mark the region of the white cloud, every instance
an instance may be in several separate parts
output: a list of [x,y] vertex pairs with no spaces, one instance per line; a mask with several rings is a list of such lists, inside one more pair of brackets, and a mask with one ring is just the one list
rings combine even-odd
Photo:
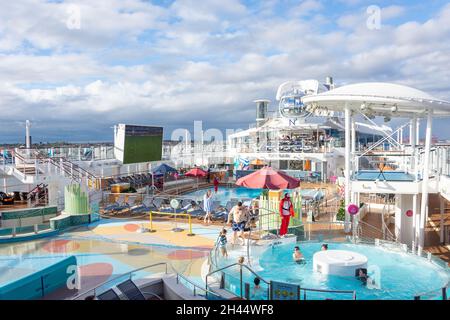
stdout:
[[[216,126],[235,128],[255,119],[252,100],[263,97],[273,100],[278,85],[283,81],[313,78],[321,80],[328,75],[333,75],[338,83],[362,81],[391,81],[411,85],[450,100],[450,79],[447,71],[450,60],[450,5],[443,7],[439,13],[423,23],[410,21],[400,25],[383,24],[382,30],[368,30],[365,23],[366,15],[363,9],[356,14],[343,16],[337,22],[341,29],[328,29],[330,22],[323,18],[326,8],[315,1],[301,1],[290,16],[272,14],[280,4],[275,1],[260,3],[255,7],[247,8],[238,1],[211,1],[205,2],[177,1],[166,8],[135,0],[91,1],[79,1],[83,18],[81,30],[68,30],[62,23],[65,4],[28,0],[27,6],[20,6],[10,1],[0,15],[0,94],[3,108],[8,108],[2,121],[22,120],[29,117],[43,126],[51,120],[69,130],[81,125],[87,132],[101,128],[107,128],[117,122],[149,123],[176,126],[186,126],[199,119]],[[390,6],[382,9],[388,20],[408,13],[408,7]],[[0,122],[0,132],[11,132],[11,127]],[[309,19],[298,18],[313,13]]]

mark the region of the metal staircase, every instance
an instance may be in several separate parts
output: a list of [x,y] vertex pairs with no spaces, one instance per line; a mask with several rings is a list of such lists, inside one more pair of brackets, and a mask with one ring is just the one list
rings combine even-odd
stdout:
[[64,177],[75,182],[87,185],[89,189],[100,189],[100,179],[92,173],[86,170],[75,163],[63,157],[53,158],[43,154],[37,150],[33,149],[16,149],[13,153],[12,161],[9,163],[4,162],[0,169],[2,169],[6,175],[13,176],[24,184],[39,184],[47,181],[48,177],[55,176]]

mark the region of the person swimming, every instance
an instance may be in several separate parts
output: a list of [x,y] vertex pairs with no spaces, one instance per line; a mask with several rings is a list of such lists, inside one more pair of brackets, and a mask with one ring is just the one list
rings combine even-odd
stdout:
[[361,268],[357,270],[358,274],[357,273],[357,278],[361,281],[363,285],[367,285],[367,283],[369,279],[367,272],[367,269]]
[[301,252],[299,247],[297,246],[295,246],[293,254],[293,258],[296,263],[301,264],[299,263],[304,263],[304,258],[302,253]]

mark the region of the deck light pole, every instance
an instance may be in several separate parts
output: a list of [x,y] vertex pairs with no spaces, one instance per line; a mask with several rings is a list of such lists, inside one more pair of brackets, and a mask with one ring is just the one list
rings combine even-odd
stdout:
[[[345,188],[344,192],[345,196],[345,208],[350,204],[351,198],[350,188],[351,154],[351,113],[350,108],[346,102],[344,110],[345,120],[345,168],[344,172],[345,176]],[[346,233],[350,232],[351,227],[350,224],[350,216],[346,209],[345,210],[345,229],[344,229]]]
[[419,236],[418,251],[418,255],[421,255],[424,246],[424,242],[425,228],[427,220],[428,214],[428,193],[429,175],[430,153],[432,130],[432,118],[433,112],[430,108],[427,111],[426,138],[425,136],[425,147],[423,161],[423,172],[422,185],[421,206],[420,215]]

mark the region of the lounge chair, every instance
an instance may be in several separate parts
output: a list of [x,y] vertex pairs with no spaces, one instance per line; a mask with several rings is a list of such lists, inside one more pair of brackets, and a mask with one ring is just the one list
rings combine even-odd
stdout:
[[128,199],[124,204],[128,206],[129,207],[133,207],[135,205],[137,198],[137,196],[135,195],[130,195],[129,194]]
[[125,194],[121,194],[115,203],[112,204],[105,207],[104,210],[110,212],[116,212],[124,209],[128,207],[127,206],[124,202],[125,198]]
[[146,300],[145,296],[132,280],[127,280],[117,285],[117,288],[125,295],[128,300]]
[[98,295],[95,297],[99,300],[120,300],[120,298],[117,294],[113,289],[108,289],[108,290],[99,295]]
[[128,203],[130,210],[133,213],[139,213],[145,211],[147,211],[147,208],[140,199],[141,199],[141,197],[137,195],[136,196],[130,197]]
[[206,212],[203,209],[203,205],[201,201],[199,202],[192,201],[194,202],[191,207],[191,209],[190,211],[189,209],[187,213],[191,215],[193,217],[198,217],[199,219],[205,216]]
[[160,198],[154,198],[153,203],[157,210],[159,210],[161,207],[164,201],[164,199]]
[[154,198],[152,197],[146,197],[143,202],[143,206],[145,207],[145,210],[150,211],[158,211],[159,208],[154,204]]

